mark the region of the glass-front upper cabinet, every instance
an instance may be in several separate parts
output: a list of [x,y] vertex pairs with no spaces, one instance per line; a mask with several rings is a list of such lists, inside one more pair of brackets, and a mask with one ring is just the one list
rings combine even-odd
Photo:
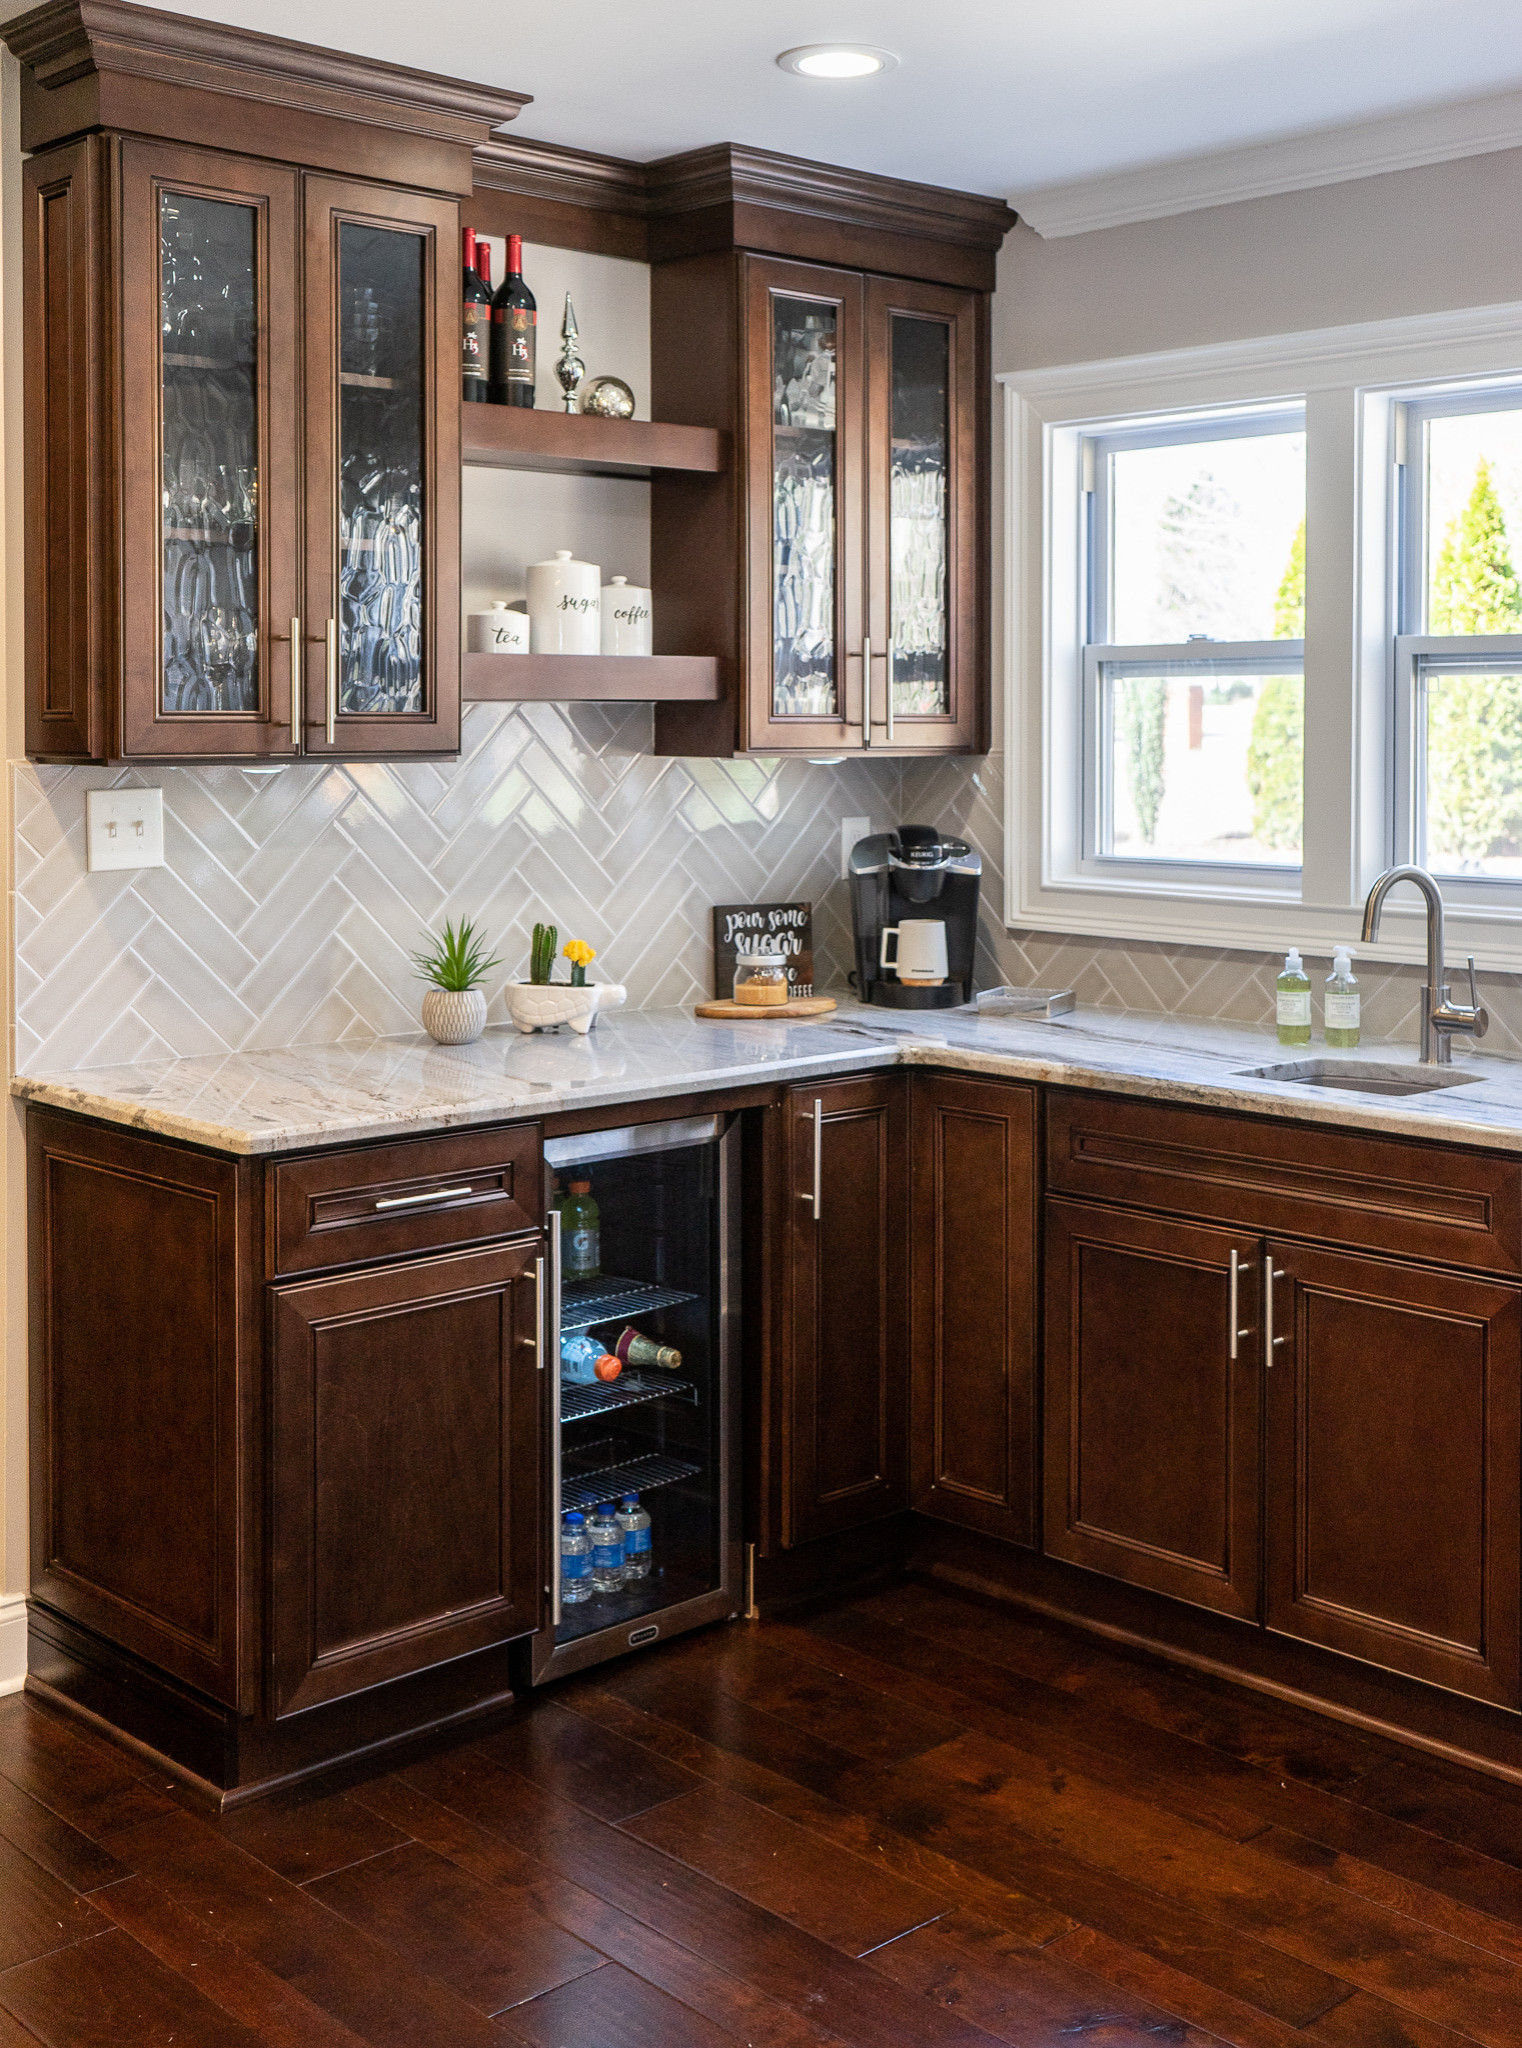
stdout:
[[978,295],[876,277],[868,283],[869,426],[869,625],[886,654],[870,707],[872,744],[902,753],[938,752],[977,744],[977,674],[987,658],[986,625],[976,601],[978,560],[987,540],[980,518],[978,446]]
[[292,715],[292,621],[297,613],[295,414],[297,361],[294,292],[297,199],[294,173],[211,153],[128,143],[122,148],[124,388],[134,400],[123,419],[122,728],[126,752],[141,755],[281,758],[297,752]]
[[456,385],[455,209],[446,202],[318,177],[306,180],[307,564],[305,751],[344,758],[456,751],[459,742],[458,539],[458,395]]

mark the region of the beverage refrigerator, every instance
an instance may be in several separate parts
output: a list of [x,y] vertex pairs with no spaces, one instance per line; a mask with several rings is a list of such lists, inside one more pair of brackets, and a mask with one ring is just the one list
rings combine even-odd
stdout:
[[[546,1621],[527,1647],[528,1679],[534,1685],[739,1612],[742,1604],[739,1455],[739,1117],[733,1114],[654,1122],[547,1140],[545,1197],[549,1238],[544,1357],[548,1386]],[[575,1603],[562,1599],[560,1532],[566,1511],[592,1509],[634,1492],[651,1518],[649,1575]],[[679,1357],[679,1365],[627,1362],[611,1381],[567,1379],[560,1372],[562,1340],[586,1332],[610,1354],[628,1329]],[[600,1269],[593,1278],[569,1274],[554,1187],[588,1179],[600,1214]]]

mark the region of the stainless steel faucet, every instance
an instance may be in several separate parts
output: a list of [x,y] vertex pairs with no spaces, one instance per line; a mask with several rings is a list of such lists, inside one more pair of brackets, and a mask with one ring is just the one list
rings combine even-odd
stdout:
[[1390,867],[1377,878],[1369,893],[1364,910],[1362,941],[1366,945],[1377,939],[1384,900],[1393,886],[1406,880],[1419,889],[1426,900],[1427,938],[1427,981],[1421,990],[1420,1058],[1423,1064],[1451,1065],[1451,1034],[1464,1031],[1480,1039],[1488,1029],[1488,1013],[1478,1002],[1473,955],[1468,957],[1469,1005],[1451,1003],[1444,962],[1444,906],[1438,883],[1427,870],[1409,864]]

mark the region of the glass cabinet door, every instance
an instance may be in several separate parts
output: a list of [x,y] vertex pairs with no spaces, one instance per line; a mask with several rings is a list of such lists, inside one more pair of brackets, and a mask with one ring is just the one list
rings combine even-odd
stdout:
[[458,409],[452,324],[458,310],[441,268],[455,253],[455,208],[445,203],[314,178],[307,180],[308,572],[310,654],[306,709],[306,751],[357,756],[453,751],[458,745],[458,492],[449,486],[457,463]]
[[881,672],[875,676],[868,713],[872,745],[906,752],[976,745],[977,665],[987,657],[975,596],[983,538],[977,513],[983,425],[975,380],[979,307],[977,295],[876,278],[870,285],[869,332],[871,447],[870,611],[873,633],[886,651]]
[[750,266],[750,406],[757,436],[765,435],[752,471],[753,603],[751,629],[748,745],[755,750],[834,752],[860,744],[862,685],[860,535],[860,277],[758,260]]
[[123,149],[123,342],[126,391],[144,394],[142,414],[123,421],[126,573],[123,579],[123,743],[126,753],[279,757],[296,751],[291,712],[291,633],[295,602],[295,344],[293,322],[295,176],[216,155],[127,144]]

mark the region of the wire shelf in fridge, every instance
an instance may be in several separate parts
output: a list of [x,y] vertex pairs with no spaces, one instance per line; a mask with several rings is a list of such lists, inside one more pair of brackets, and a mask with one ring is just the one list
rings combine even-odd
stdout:
[[561,1292],[561,1330],[567,1334],[613,1320],[631,1320],[664,1307],[699,1299],[695,1293],[625,1278],[601,1276],[595,1280],[565,1283]]
[[614,1382],[585,1384],[561,1382],[561,1416],[563,1422],[581,1420],[663,1398],[675,1398],[697,1403],[697,1389],[692,1383],[671,1373],[656,1377],[626,1369]]
[[699,1475],[701,1468],[689,1462],[659,1455],[646,1455],[586,1473],[563,1473],[561,1490],[563,1510],[586,1510],[627,1493],[641,1494]]

